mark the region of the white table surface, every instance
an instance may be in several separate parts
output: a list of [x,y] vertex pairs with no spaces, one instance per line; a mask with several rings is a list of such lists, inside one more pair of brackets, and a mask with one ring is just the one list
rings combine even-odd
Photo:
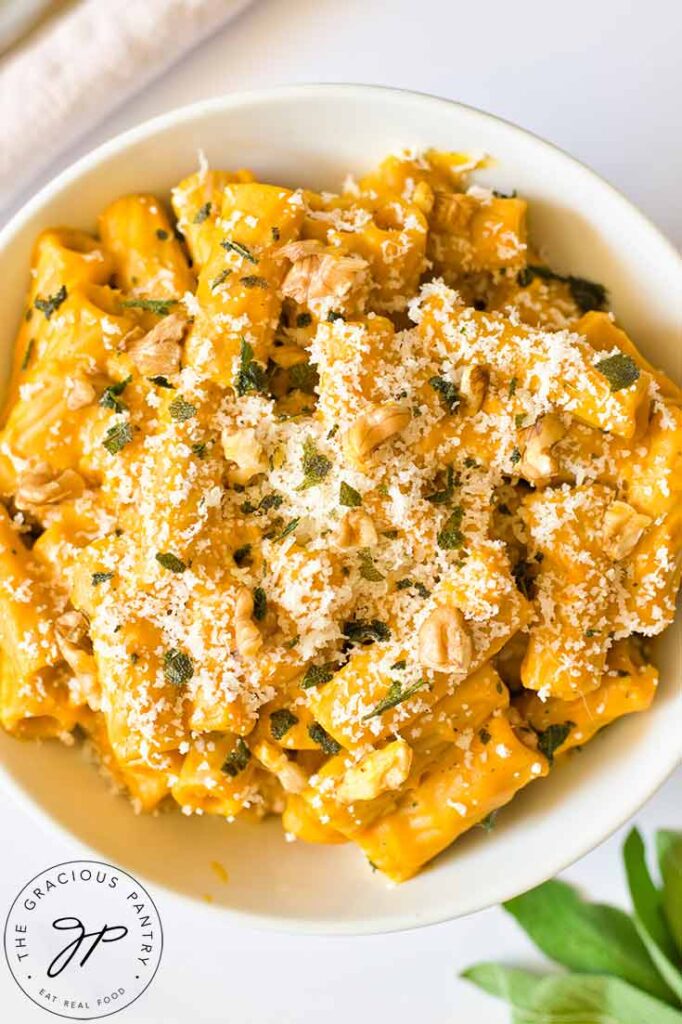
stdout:
[[[682,76],[677,43],[682,25],[682,8],[677,0],[575,0],[568,6],[540,0],[490,0],[485,4],[438,0],[257,0],[242,16],[111,117],[55,163],[43,180],[27,186],[26,197],[68,163],[114,134],[173,107],[225,91],[303,81],[360,81],[401,86],[455,98],[514,121],[564,147],[619,187],[676,242],[682,242],[682,204],[679,200],[681,142],[679,110]],[[458,970],[483,958],[533,966],[542,962],[511,919],[498,908],[447,924],[395,935],[357,938],[322,938],[281,935],[237,927],[208,906],[190,904],[166,893],[156,893],[167,941],[159,974],[143,998],[113,1018],[131,1024],[184,1024],[189,1020],[225,1024],[291,1024],[315,1019],[330,1024],[390,1019],[395,1024],[412,1024],[416,1017],[431,1024],[498,1024],[509,1019],[506,1010],[457,978]],[[88,853],[79,845],[48,834],[4,795],[0,796],[0,919],[25,881],[47,866]],[[618,853],[624,829],[565,873],[596,899],[626,902]],[[638,813],[635,820],[645,831],[660,827],[682,828],[682,769]],[[8,1024],[54,1020],[25,999],[0,962],[0,1019]]]

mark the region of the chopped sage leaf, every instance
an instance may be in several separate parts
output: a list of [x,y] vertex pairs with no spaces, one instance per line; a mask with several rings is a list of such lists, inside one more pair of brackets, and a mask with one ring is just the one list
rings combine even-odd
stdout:
[[240,568],[251,563],[251,557],[252,545],[248,543],[243,545],[234,551],[232,556],[235,563]]
[[437,534],[437,543],[440,548],[447,550],[459,549],[464,544],[464,536],[461,529],[461,524],[463,516],[463,511],[462,506],[456,506]]
[[271,234],[273,242],[279,241],[281,236],[280,229],[276,226],[271,226]]
[[390,666],[390,671],[401,671],[406,669],[407,662],[406,659],[400,659]]
[[157,552],[155,556],[157,562],[164,568],[175,573],[183,573],[187,567],[185,563],[175,555],[169,552]]
[[179,395],[170,403],[168,410],[170,415],[176,422],[184,422],[196,415],[197,409],[192,403],[186,401],[183,396]]
[[308,326],[312,323],[312,318],[311,313],[305,312],[297,315],[296,322],[296,327],[300,328],[304,328]]
[[395,681],[391,683],[385,696],[375,707],[372,711],[363,716],[363,721],[374,717],[378,717],[386,711],[396,707],[412,696],[426,684],[426,680],[422,679],[414,684],[404,689],[400,681]]
[[298,717],[291,712],[288,708],[282,708],[270,713],[270,731],[273,738],[278,741],[294,726],[299,722]]
[[370,548],[363,548],[359,550],[360,565],[359,570],[360,576],[364,579],[370,582],[381,582],[386,578],[375,566]]
[[511,378],[508,388],[508,397],[513,397],[516,392],[518,385],[518,378],[515,376]]
[[327,322],[333,323],[339,320],[343,321],[346,319],[342,313],[335,311],[330,311],[326,318]]
[[304,443],[302,459],[302,465],[304,476],[304,480],[302,484],[298,489],[305,490],[321,483],[329,473],[332,467],[331,461],[325,456],[318,452],[315,443],[312,438],[308,437]]
[[30,362],[35,345],[35,339],[31,338],[28,342],[22,361],[20,369],[24,371],[27,369]]
[[259,586],[253,590],[253,618],[257,621],[261,621],[265,618],[267,611],[267,598],[265,590]]
[[297,527],[300,521],[300,517],[296,517],[288,522],[286,525],[276,538],[276,539],[280,541],[284,539],[294,531]]
[[97,586],[104,582],[111,580],[114,576],[114,572],[94,572],[91,576],[91,582],[93,586]]
[[212,209],[212,203],[208,200],[197,211],[193,219],[193,224],[202,224],[210,216]]
[[212,291],[224,283],[227,278],[229,277],[232,272],[232,268],[226,268],[218,274],[212,281],[210,286]]
[[247,275],[240,278],[240,282],[246,289],[259,288],[264,290],[269,288],[268,281],[264,278],[256,275]]
[[255,360],[253,347],[242,336],[240,355],[240,367],[235,378],[234,385],[237,395],[241,397],[252,391],[263,393],[266,387],[266,376],[264,368]]
[[319,382],[319,376],[315,367],[308,362],[302,362],[294,365],[289,370],[289,379],[291,387],[301,391],[306,394],[313,395]]
[[391,630],[385,622],[377,619],[368,620],[362,619],[356,619],[345,622],[343,626],[343,634],[351,643],[356,644],[367,645],[379,641],[388,641],[391,636]]
[[362,505],[362,497],[359,492],[344,481],[341,480],[339,492],[339,501],[342,506],[351,507],[358,507]]
[[193,454],[197,455],[198,458],[203,459],[207,453],[207,442],[197,442],[192,444],[191,449]]
[[233,251],[246,260],[256,265],[259,261],[247,246],[231,240],[224,240],[219,244],[228,251]]
[[518,464],[521,460],[522,456],[520,451],[518,447],[514,447],[511,454],[510,459],[511,464],[514,465]]
[[165,316],[169,315],[172,306],[176,305],[178,300],[172,299],[150,299],[141,298],[135,299],[121,300],[121,306],[128,308],[137,308],[148,311],[160,316]]
[[438,395],[442,405],[448,413],[453,413],[460,403],[460,393],[457,384],[442,377],[438,376],[434,376],[429,379],[428,383]]
[[640,369],[631,357],[624,353],[616,353],[594,364],[597,371],[607,378],[611,391],[616,392],[629,387],[640,378]]
[[322,665],[310,665],[306,670],[301,683],[302,688],[307,689],[329,682],[333,677],[336,666],[334,663],[330,662]]
[[99,405],[105,408],[111,409],[118,413],[122,412],[127,409],[126,404],[119,398],[133,378],[130,375],[122,380],[106,387],[102,393],[99,400]]
[[123,421],[114,425],[107,430],[102,443],[106,450],[112,455],[118,453],[129,443],[133,440],[132,427],[128,421]]
[[251,752],[248,746],[242,737],[238,737],[235,746],[228,755],[221,768],[222,772],[234,778],[244,770],[245,770],[251,758]]
[[175,385],[171,384],[166,377],[161,375],[146,378],[156,386],[165,389],[175,389]]
[[169,234],[166,230],[162,229],[156,229],[156,235],[159,240],[166,240],[169,238]]
[[338,754],[342,749],[340,745],[319,723],[315,722],[308,726],[308,733],[313,742],[319,745],[325,754],[332,756]]
[[192,660],[187,654],[181,651],[176,648],[172,648],[164,653],[163,664],[164,675],[169,682],[178,686],[183,684],[193,677],[194,671]]
[[67,289],[64,284],[54,294],[45,299],[38,297],[34,300],[34,306],[49,320],[56,311],[67,298]]
[[556,723],[551,725],[545,730],[538,733],[538,748],[541,753],[545,755],[551,764],[553,761],[555,751],[564,743],[575,723],[571,721],[563,723]]
[[492,831],[495,827],[498,810],[493,810],[478,823],[478,827],[482,828],[486,832]]

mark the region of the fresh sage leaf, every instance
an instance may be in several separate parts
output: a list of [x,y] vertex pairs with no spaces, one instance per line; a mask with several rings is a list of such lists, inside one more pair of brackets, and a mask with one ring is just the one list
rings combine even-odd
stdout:
[[569,974],[542,976],[518,969],[507,968],[494,963],[481,963],[465,970],[462,976],[490,994],[505,999],[513,1009],[513,1024],[682,1024],[682,1013],[630,985],[621,979],[602,975]]
[[616,907],[584,901],[572,886],[557,880],[551,880],[528,892],[505,903],[504,907],[516,920],[533,941],[547,956],[571,970],[594,974],[614,975],[663,1000],[670,1001],[671,991],[662,981],[629,915]]
[[664,913],[662,896],[652,880],[646,861],[644,842],[638,830],[634,827],[627,836],[623,849],[623,854],[628,884],[633,905],[635,923],[641,938],[662,978],[672,990],[682,1004],[682,975],[676,948]]
[[664,913],[671,933],[679,954],[682,958],[682,832],[676,832],[665,830],[659,830],[656,835],[656,844],[658,860],[663,885],[662,900]]

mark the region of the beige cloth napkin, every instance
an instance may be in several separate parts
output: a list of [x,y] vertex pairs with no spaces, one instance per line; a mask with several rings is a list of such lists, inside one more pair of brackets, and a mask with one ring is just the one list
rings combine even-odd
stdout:
[[251,0],[82,0],[46,25],[0,63],[0,209],[4,208],[61,152],[116,107],[245,7]]

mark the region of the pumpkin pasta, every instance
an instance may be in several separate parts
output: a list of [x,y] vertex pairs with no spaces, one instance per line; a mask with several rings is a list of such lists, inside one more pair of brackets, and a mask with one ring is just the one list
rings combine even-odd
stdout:
[[644,642],[671,624],[682,570],[682,390],[644,358],[608,309],[605,286],[547,267],[537,256],[527,229],[527,201],[472,184],[472,161],[461,154],[396,154],[337,194],[260,183],[251,172],[201,169],[180,182],[167,202],[147,194],[118,197],[100,215],[97,236],[66,228],[42,232],[33,251],[32,275],[0,431],[0,724],[19,739],[85,737],[117,789],[127,789],[136,811],[170,808],[232,820],[278,814],[288,836],[319,844],[355,843],[374,867],[396,882],[406,880],[471,827],[485,823],[522,788],[547,775],[615,719],[650,706],[659,679]]

